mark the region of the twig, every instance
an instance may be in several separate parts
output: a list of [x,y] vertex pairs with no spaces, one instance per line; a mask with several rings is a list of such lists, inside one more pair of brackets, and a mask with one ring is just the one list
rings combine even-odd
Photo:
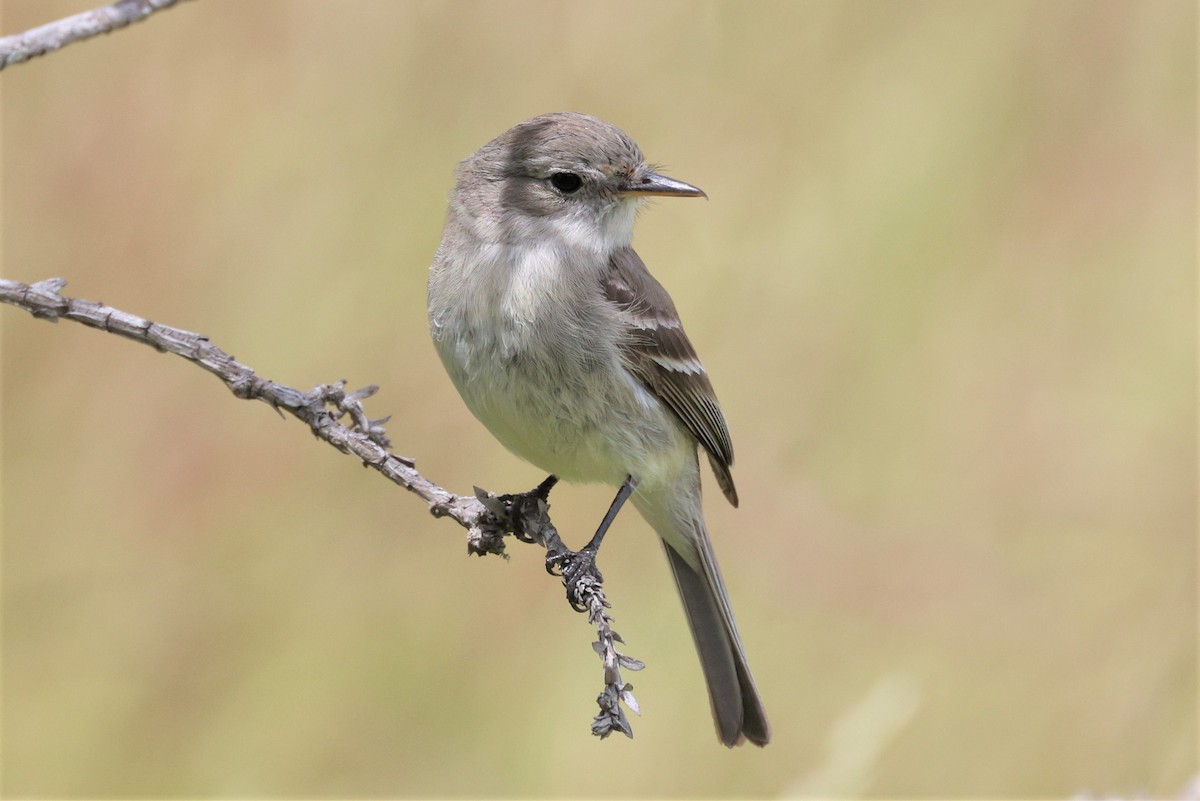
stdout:
[[0,70],[14,64],[20,63],[56,50],[68,44],[113,31],[144,19],[151,14],[177,4],[180,0],[121,0],[107,6],[78,14],[31,29],[23,33],[0,38]]
[[[527,494],[496,496],[477,488],[472,496],[456,495],[423,477],[409,458],[393,454],[383,426],[389,419],[368,420],[361,402],[378,391],[376,385],[347,393],[345,380],[319,386],[306,393],[262,378],[199,334],[162,325],[100,303],[60,295],[67,281],[55,277],[31,285],[0,279],[0,301],[22,308],[38,318],[53,322],[66,319],[128,338],[186,359],[219,377],[237,398],[261,401],[306,423],[319,438],[425,500],[433,516],[451,518],[467,529],[468,554],[498,554],[506,556],[504,537],[511,533],[521,541],[539,544],[547,550],[548,562],[568,551],[549,518],[546,496],[550,482]],[[567,600],[578,610],[586,612],[599,637],[592,647],[603,659],[605,688],[597,700],[600,710],[593,722],[592,731],[602,738],[617,730],[632,738],[631,728],[618,700],[637,713],[638,707],[631,686],[623,682],[620,669],[640,670],[644,664],[619,652],[616,644],[624,642],[612,628],[602,584],[598,578],[577,582]],[[349,427],[338,422],[347,415],[353,423]]]

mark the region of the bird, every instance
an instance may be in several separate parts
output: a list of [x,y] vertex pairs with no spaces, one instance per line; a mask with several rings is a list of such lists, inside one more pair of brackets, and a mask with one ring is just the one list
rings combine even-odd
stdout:
[[727,746],[769,743],[771,730],[738,631],[702,512],[699,452],[703,451],[724,497],[736,508],[739,500],[731,472],[734,454],[728,426],[708,375],[682,326],[675,304],[632,247],[634,220],[643,203],[650,197],[708,197],[700,188],[667,176],[648,163],[634,140],[617,126],[581,112],[556,112],[531,118],[502,133],[458,165],[441,240],[428,274],[428,322],[437,354],[469,410],[509,451],[550,474],[546,488],[559,479],[620,487],[607,516],[581,554],[592,559],[617,511],[627,498],[660,537],[700,659],[719,741]]

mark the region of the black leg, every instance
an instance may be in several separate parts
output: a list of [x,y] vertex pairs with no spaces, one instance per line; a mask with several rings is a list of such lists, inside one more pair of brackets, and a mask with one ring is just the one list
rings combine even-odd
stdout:
[[596,555],[601,542],[616,516],[625,502],[636,488],[638,481],[630,475],[626,479],[619,489],[609,509],[591,540],[578,553],[566,550],[548,554],[546,561],[547,572],[554,573],[556,567],[563,579],[569,601],[577,611],[586,611],[586,607],[580,601],[580,585],[589,579],[601,582],[602,576],[595,564]]
[[594,555],[597,551],[604,536],[621,508],[637,486],[638,481],[631,476],[627,476],[626,480],[621,486],[610,507],[593,537],[582,551],[589,551]]
[[530,492],[544,501],[548,500],[548,496],[552,488],[556,485],[559,480],[557,476],[551,474],[532,491]]

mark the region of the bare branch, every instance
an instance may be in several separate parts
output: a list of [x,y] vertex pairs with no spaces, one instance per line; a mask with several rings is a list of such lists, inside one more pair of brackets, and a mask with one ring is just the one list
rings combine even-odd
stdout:
[[[527,493],[496,496],[477,488],[472,496],[456,495],[428,480],[416,470],[414,460],[392,453],[383,425],[388,419],[368,420],[361,402],[378,391],[376,385],[347,393],[345,380],[316,387],[308,393],[264,379],[210,342],[204,335],[166,326],[93,301],[62,296],[66,280],[55,277],[31,285],[0,279],[0,301],[25,309],[35,317],[53,322],[63,318],[130,339],[191,361],[221,379],[237,398],[261,401],[306,423],[317,437],[423,499],[435,517],[449,517],[467,529],[468,554],[505,554],[504,537],[510,533],[523,542],[536,543],[547,550],[547,571],[573,553],[563,543],[549,517],[546,499],[552,480]],[[599,573],[568,585],[568,601],[578,611],[586,611],[599,639],[592,646],[604,663],[605,688],[597,699],[600,709],[593,722],[592,731],[602,738],[617,730],[632,738],[632,730],[619,702],[638,712],[631,685],[624,683],[620,669],[641,670],[643,663],[619,652],[620,635],[614,631]],[[339,422],[347,416],[350,426]]]
[[59,49],[66,45],[119,29],[144,19],[153,13],[176,5],[180,0],[121,0],[107,6],[78,14],[29,30],[23,33],[0,38],[0,70]]

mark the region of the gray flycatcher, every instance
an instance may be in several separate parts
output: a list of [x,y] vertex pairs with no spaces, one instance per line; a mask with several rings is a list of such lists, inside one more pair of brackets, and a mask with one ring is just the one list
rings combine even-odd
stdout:
[[436,349],[469,410],[513,453],[565,481],[604,482],[622,488],[596,536],[582,552],[592,554],[620,505],[627,496],[663,541],[706,678],[719,740],[730,747],[748,740],[762,747],[770,740],[769,726],[742,646],[703,517],[697,446],[703,447],[725,497],[736,507],[737,497],[730,471],[734,455],[729,432],[709,379],[681,325],[673,301],[630,246],[636,212],[647,196],[705,197],[700,189],[654,172],[630,136],[605,121],[578,113],[553,113],[527,120],[496,138],[459,165],[441,242],[431,269],[428,287],[429,324]]

